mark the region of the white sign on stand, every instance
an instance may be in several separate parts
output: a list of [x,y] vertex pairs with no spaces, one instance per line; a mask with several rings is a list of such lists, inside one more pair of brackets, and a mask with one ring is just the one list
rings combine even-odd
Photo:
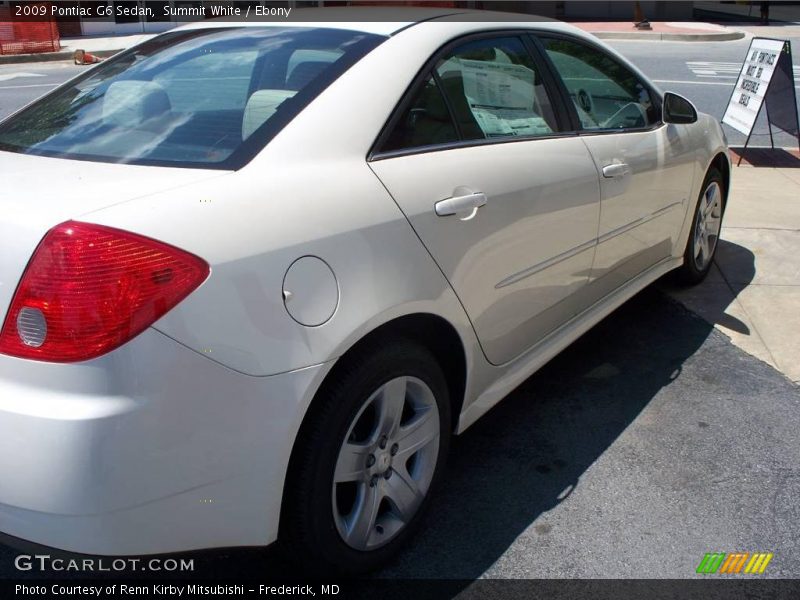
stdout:
[[785,41],[759,38],[753,38],[747,57],[744,62],[735,88],[722,121],[744,134],[749,136],[762,106],[771,80],[784,46]]

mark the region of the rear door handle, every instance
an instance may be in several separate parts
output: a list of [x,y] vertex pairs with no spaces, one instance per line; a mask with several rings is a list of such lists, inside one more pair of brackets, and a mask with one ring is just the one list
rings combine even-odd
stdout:
[[481,192],[472,192],[463,188],[457,188],[454,193],[459,194],[435,203],[435,211],[438,216],[446,216],[464,213],[468,213],[466,218],[472,218],[477,210],[488,202],[485,194]]
[[628,165],[624,163],[617,163],[609,165],[603,167],[602,172],[604,177],[609,178],[621,177],[628,173],[630,169]]

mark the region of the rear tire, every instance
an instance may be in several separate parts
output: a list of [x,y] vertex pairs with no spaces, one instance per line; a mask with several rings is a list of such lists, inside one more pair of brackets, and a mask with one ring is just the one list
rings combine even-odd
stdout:
[[716,252],[724,213],[726,192],[724,180],[719,170],[713,167],[707,173],[695,209],[691,227],[684,254],[684,264],[676,272],[680,282],[686,285],[696,285],[704,280],[711,268]]
[[441,477],[449,444],[451,426],[448,389],[444,375],[435,358],[427,348],[409,340],[370,344],[334,372],[320,391],[300,431],[290,463],[282,511],[280,539],[305,574],[312,572],[321,575],[353,575],[376,569],[396,555],[417,530],[428,507],[431,495]]

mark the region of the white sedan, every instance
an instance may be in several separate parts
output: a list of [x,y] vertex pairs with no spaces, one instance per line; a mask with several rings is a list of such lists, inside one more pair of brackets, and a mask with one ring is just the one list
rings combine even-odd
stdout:
[[409,22],[317,22],[266,24],[201,23],[161,34],[78,76],[0,123],[0,482],[0,531],[46,545],[85,553],[127,555],[280,542],[302,562],[324,571],[356,572],[374,568],[395,554],[416,530],[442,473],[451,435],[462,432],[552,357],[637,292],[674,268],[686,282],[700,282],[711,266],[729,187],[730,165],[720,124],[677,95],[661,92],[629,62],[591,36],[560,22],[524,22],[498,13],[481,22],[434,11]]

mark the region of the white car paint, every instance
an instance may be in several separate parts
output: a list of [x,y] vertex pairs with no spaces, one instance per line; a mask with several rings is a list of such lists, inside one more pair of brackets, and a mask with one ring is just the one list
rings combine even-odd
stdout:
[[[706,169],[725,147],[718,124],[704,115],[693,127],[666,125],[632,146],[623,141],[626,134],[533,140],[367,162],[366,158],[377,135],[423,63],[447,40],[473,32],[532,27],[586,38],[582,32],[561,23],[466,22],[446,17],[410,26],[377,47],[331,85],[241,170],[229,172],[107,164],[0,153],[4,173],[13,173],[0,190],[0,313],[4,313],[31,253],[48,228],[69,219],[116,227],[163,241],[202,257],[212,266],[209,280],[140,336],[106,355],[86,362],[60,365],[0,356],[0,480],[0,531],[59,548],[101,554],[141,554],[220,546],[269,544],[277,538],[282,491],[292,445],[308,408],[331,366],[364,336],[396,318],[419,313],[435,315],[451,325],[460,339],[468,376],[456,431],[464,430],[549,359],[639,290],[682,262],[693,209]],[[302,326],[285,308],[284,282],[289,265],[306,256],[321,258],[334,274],[339,297],[332,315],[320,325]],[[462,185],[486,192],[489,202],[471,221],[436,218],[432,205]],[[625,158],[633,170],[618,181],[604,181],[597,157],[610,161]],[[381,33],[397,31],[403,23],[320,23]],[[643,251],[651,259],[641,270],[624,270]],[[607,240],[602,236],[639,220],[644,225]],[[547,148],[524,170],[527,146]],[[560,210],[571,189],[586,200]],[[494,170],[481,169],[491,155],[504,164]],[[524,206],[531,194],[539,200],[534,208]],[[222,24],[204,23],[188,27],[213,28]],[[666,194],[650,195],[654,185]],[[574,251],[565,260],[547,261]]]

